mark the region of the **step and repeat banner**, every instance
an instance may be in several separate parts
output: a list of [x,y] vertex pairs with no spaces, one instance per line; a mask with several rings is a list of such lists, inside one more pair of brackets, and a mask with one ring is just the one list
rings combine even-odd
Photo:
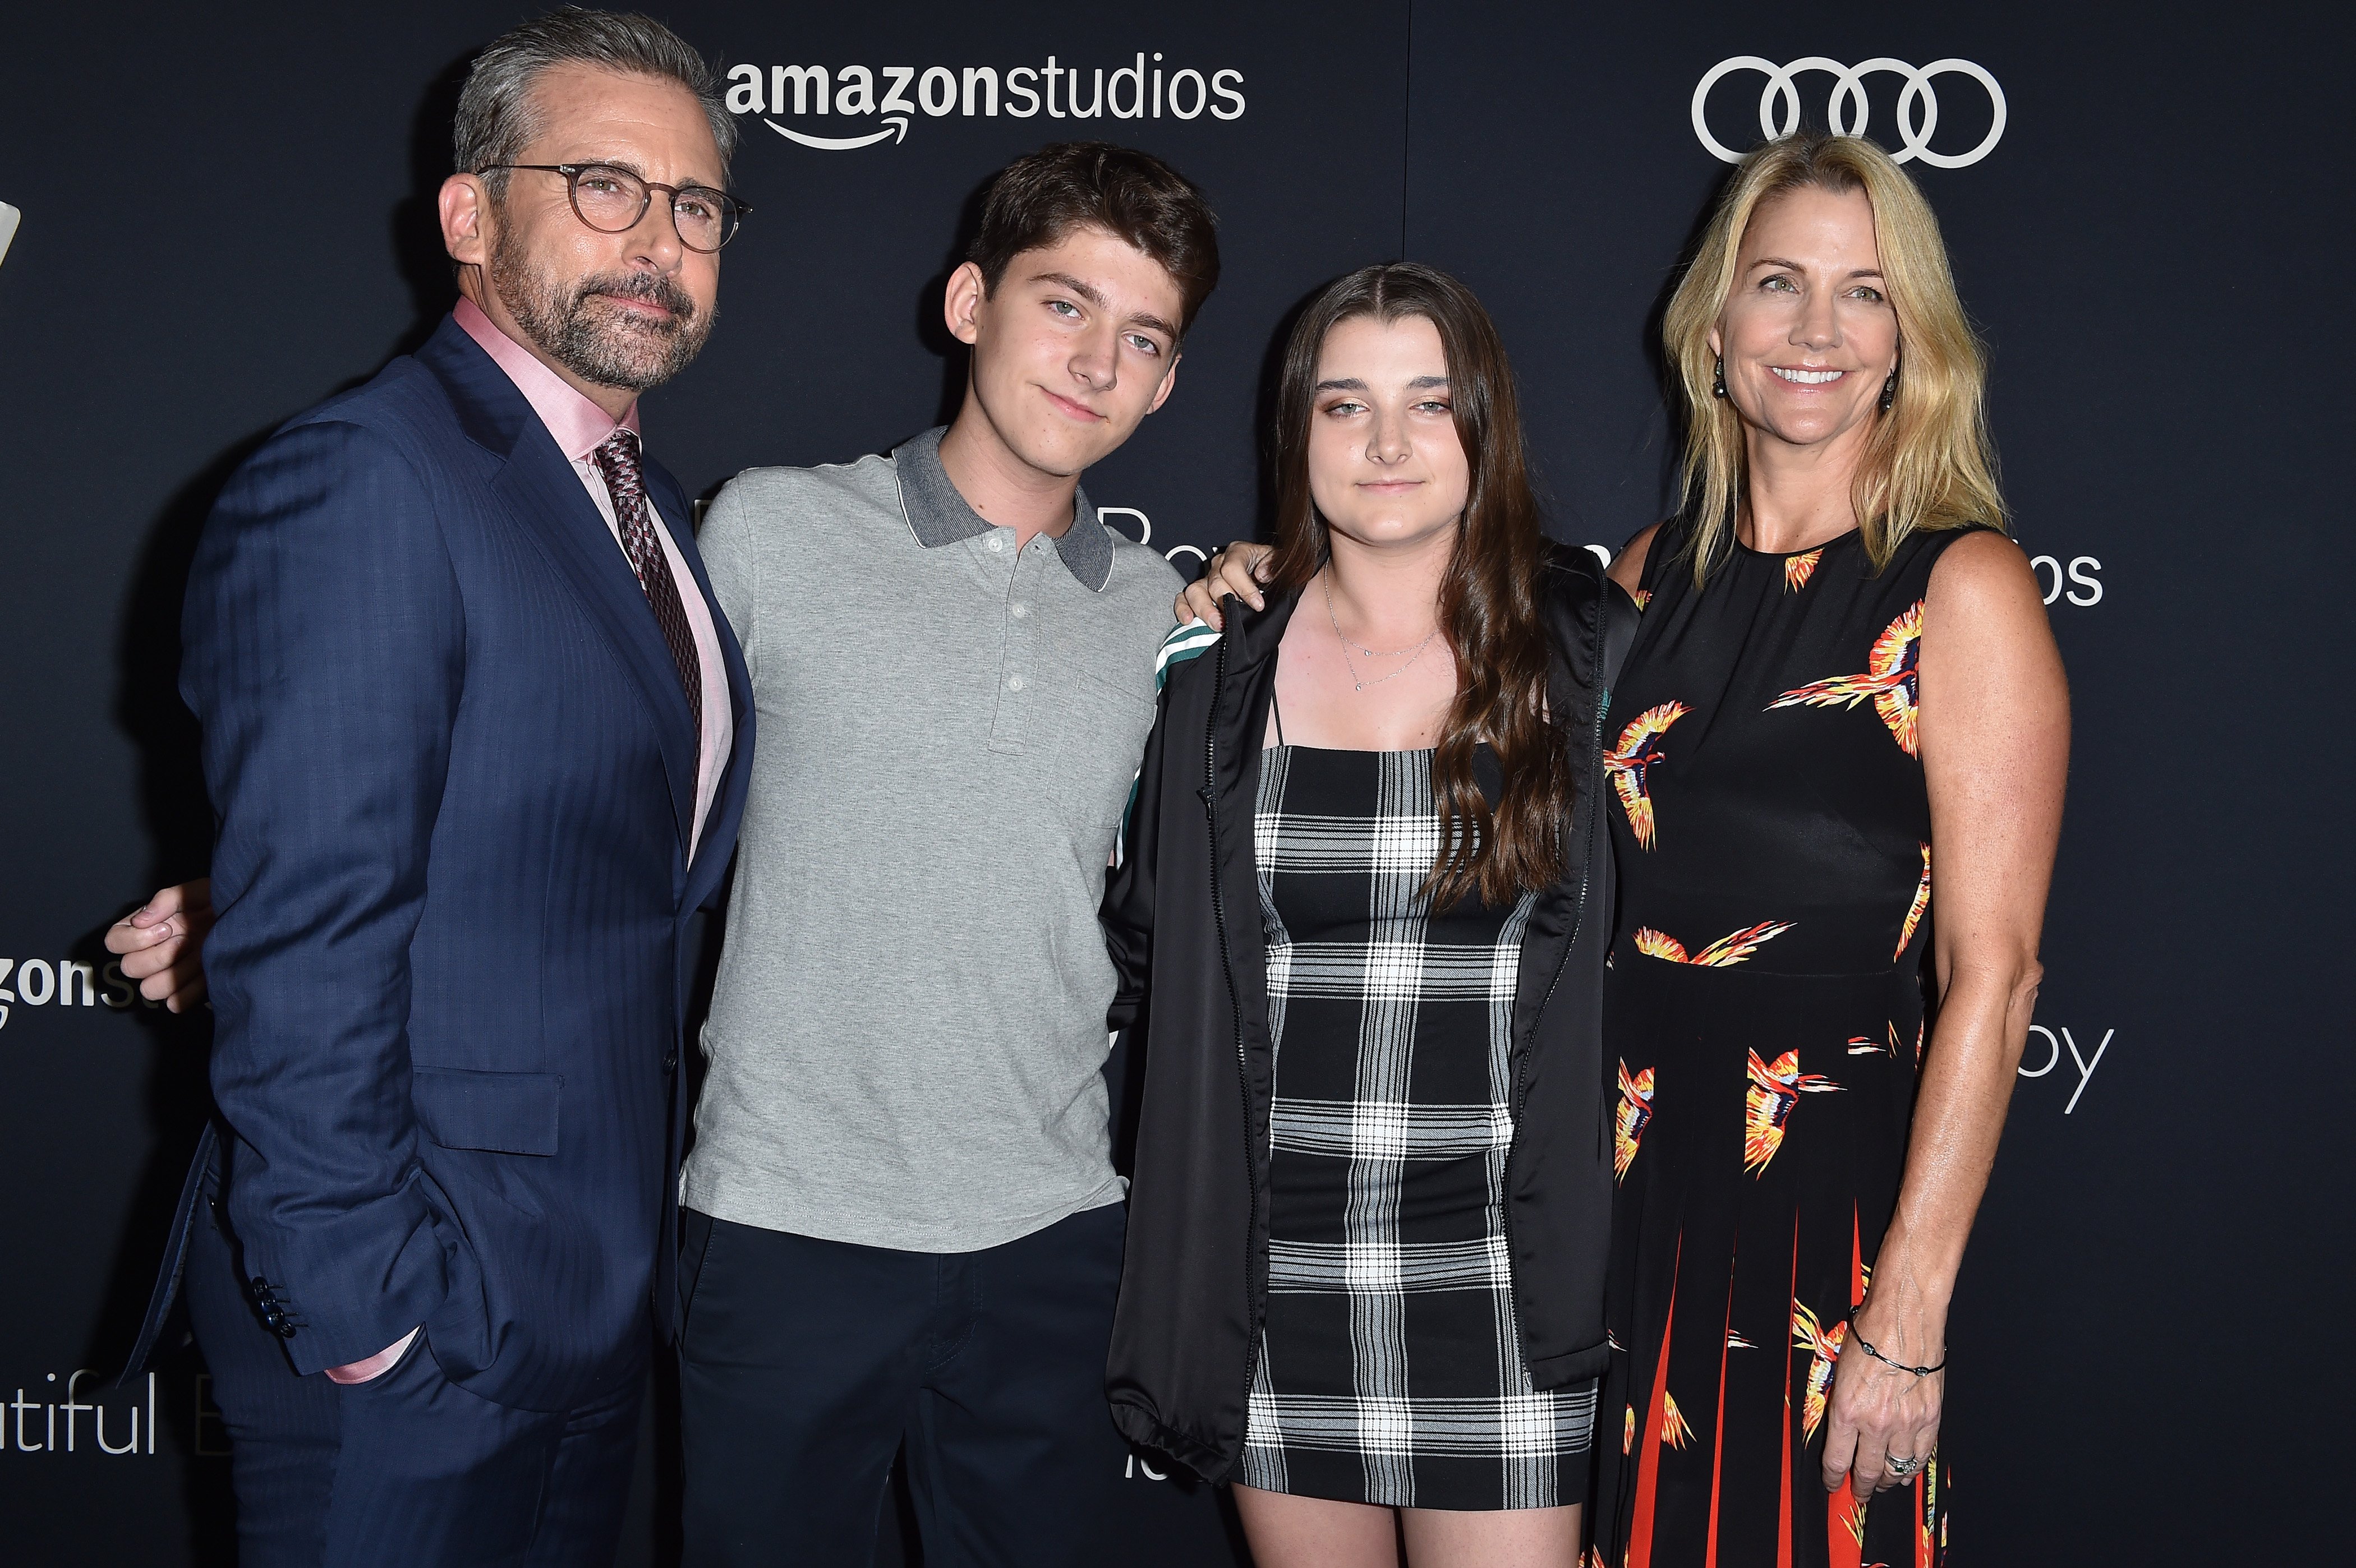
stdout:
[[[1675,454],[1654,341],[1676,261],[1735,156],[1803,122],[1868,133],[1906,160],[1943,219],[1964,297],[1993,349],[1993,418],[2008,489],[2073,680],[2077,741],[2041,1001],[1954,1317],[1948,1427],[1959,1563],[2323,1563],[2344,1552],[2328,1481],[2350,1456],[2341,1411],[2351,1057],[2337,1006],[2349,837],[2340,823],[2351,565],[2347,136],[2336,103],[2351,30],[2319,7],[1924,7],[1288,3],[1081,10],[1020,0],[805,8],[702,0],[652,7],[722,65],[743,139],[734,181],[756,210],[726,256],[720,325],[699,363],[645,403],[649,447],[701,495],[744,465],[849,461],[948,417],[962,381],[938,300],[993,169],[1051,139],[1108,138],[1166,155],[1206,188],[1222,216],[1226,279],[1188,342],[1175,395],[1087,484],[1114,523],[1180,561],[1259,527],[1265,384],[1286,314],[1336,272],[1400,255],[1458,272],[1491,305],[1516,362],[1557,536],[1609,549],[1665,511]],[[193,1350],[118,1385],[174,1191],[203,1115],[206,1023],[141,1004],[98,939],[145,889],[204,870],[210,822],[175,681],[179,592],[195,533],[226,475],[279,421],[420,342],[452,298],[431,210],[467,56],[525,12],[512,1],[141,7],[99,3],[16,6],[0,56],[0,199],[25,214],[0,269],[0,1559],[34,1564],[231,1562],[226,1444]],[[1132,1564],[1237,1561],[1217,1500],[1137,1455],[1123,1472]],[[667,1560],[675,1450],[657,1391],[624,1562]]]

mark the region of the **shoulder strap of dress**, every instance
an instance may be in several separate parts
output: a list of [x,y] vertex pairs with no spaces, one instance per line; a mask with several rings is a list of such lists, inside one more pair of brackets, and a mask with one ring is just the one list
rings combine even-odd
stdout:
[[1665,560],[1681,552],[1683,542],[1681,518],[1673,517],[1663,520],[1652,537],[1639,580],[1639,592],[1649,593],[1656,587]]
[[1919,573],[1925,581],[1931,571],[1948,548],[1963,538],[1983,531],[2002,532],[1988,523],[1972,521],[1947,528],[1919,530],[1901,546],[1911,550],[1903,568],[1910,573]]
[[1636,603],[1606,580],[1602,587],[1602,602],[1600,607],[1601,663],[1597,674],[1597,684],[1606,700],[1624,665],[1642,622],[1641,612]]

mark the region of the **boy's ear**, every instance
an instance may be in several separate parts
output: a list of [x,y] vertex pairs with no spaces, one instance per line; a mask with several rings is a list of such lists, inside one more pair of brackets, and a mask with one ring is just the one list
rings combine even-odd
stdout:
[[988,299],[988,289],[980,268],[971,261],[959,265],[951,275],[945,291],[944,315],[947,327],[958,340],[969,346],[974,344],[980,333],[979,315]]
[[1174,357],[1163,375],[1162,380],[1147,411],[1149,415],[1157,411],[1166,401],[1174,387],[1176,378],[1183,357],[1183,353]]

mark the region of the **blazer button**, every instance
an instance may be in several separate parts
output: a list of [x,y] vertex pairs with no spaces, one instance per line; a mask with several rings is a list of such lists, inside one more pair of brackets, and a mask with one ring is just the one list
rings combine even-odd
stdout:
[[667,1072],[674,1071],[678,1068],[679,1059],[677,1053],[674,1051],[666,1053],[662,1061],[662,1068]]
[[282,1322],[276,1326],[276,1333],[284,1339],[291,1339],[296,1336],[296,1328],[292,1323]]

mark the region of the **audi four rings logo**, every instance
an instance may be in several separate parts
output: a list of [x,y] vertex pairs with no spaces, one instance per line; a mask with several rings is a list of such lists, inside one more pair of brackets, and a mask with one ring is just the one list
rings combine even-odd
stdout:
[[[1839,135],[1863,134],[1869,114],[1866,78],[1886,72],[1904,79],[1894,112],[1901,146],[1891,156],[1900,164],[1917,158],[1936,168],[1961,168],[1979,162],[1998,144],[2007,124],[2007,101],[1994,75],[1974,61],[1951,57],[1919,68],[1901,59],[1879,56],[1852,67],[1825,57],[1806,57],[1781,66],[1761,56],[1738,56],[1722,60],[1701,78],[1691,101],[1692,125],[1702,145],[1719,160],[1736,164],[1742,155],[1720,144],[1709,131],[1706,111],[1712,90],[1726,77],[1740,71],[1760,71],[1766,79],[1758,101],[1761,135],[1772,139],[1797,130],[1802,114],[1795,77],[1815,71],[1834,77],[1826,117],[1827,129]],[[1932,80],[1948,74],[1970,78],[1985,90],[1992,109],[1990,125],[1978,145],[1961,153],[1942,153],[1930,146],[1939,123],[1939,100]]]

